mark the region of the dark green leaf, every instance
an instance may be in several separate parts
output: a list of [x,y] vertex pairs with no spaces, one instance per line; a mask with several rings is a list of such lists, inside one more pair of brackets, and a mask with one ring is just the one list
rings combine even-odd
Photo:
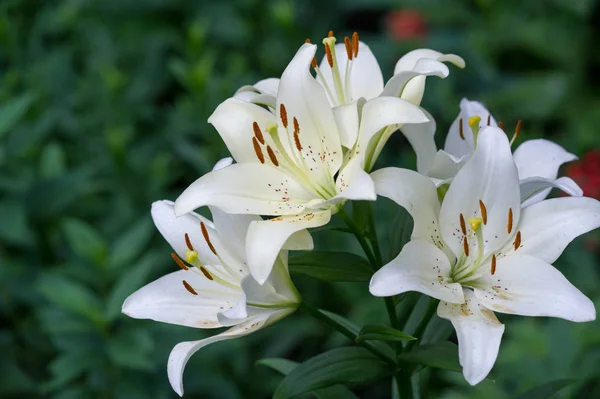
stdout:
[[372,275],[372,271],[367,260],[355,254],[346,252],[336,251],[309,251],[297,253],[290,257],[289,262],[289,268],[291,273],[302,274],[326,281],[353,282],[365,282],[369,281]]
[[31,93],[27,93],[13,100],[7,104],[2,105],[0,108],[0,137],[1,137],[13,128],[21,119],[27,111],[35,99],[35,96]]
[[458,348],[456,344],[449,342],[443,342],[441,343],[428,344],[420,346],[416,346],[411,352],[403,353],[398,355],[398,360],[404,362],[422,365],[430,367],[451,370],[460,372],[462,369],[459,363],[458,354]]
[[72,250],[79,256],[87,260],[99,264],[104,258],[107,251],[107,247],[106,243],[100,234],[89,224],[77,219],[68,219],[63,222],[62,229]]
[[282,382],[277,389],[273,397],[275,399],[285,399],[318,389],[332,386],[338,384],[359,384],[371,382],[389,375],[390,371],[388,365],[365,349],[358,347],[344,347],[334,349],[316,356],[306,361],[292,371]]
[[154,231],[153,226],[149,217],[143,217],[117,238],[111,250],[108,262],[110,269],[118,269],[128,264],[141,254],[141,253],[148,244]]
[[362,233],[366,230],[368,220],[370,211],[369,207],[370,205],[369,201],[352,201],[352,213],[353,219],[356,224]]
[[546,399],[551,397],[559,391],[576,381],[572,379],[561,379],[548,382],[533,388],[520,395],[517,399]]
[[398,341],[415,340],[416,338],[409,335],[403,332],[388,326],[384,325],[367,325],[362,328],[357,338],[357,342],[373,340],[392,341]]
[[403,247],[410,239],[413,229],[413,220],[410,214],[403,207],[399,207],[398,213],[390,227],[390,241],[389,260],[394,259],[400,252]]
[[285,376],[289,374],[292,370],[296,368],[300,363],[290,360],[283,358],[265,358],[267,359],[262,359],[256,362],[256,364],[265,366],[270,368],[280,373]]

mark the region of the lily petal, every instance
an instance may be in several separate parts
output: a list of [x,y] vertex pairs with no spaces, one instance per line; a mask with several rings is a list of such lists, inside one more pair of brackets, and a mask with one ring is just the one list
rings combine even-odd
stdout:
[[548,263],[533,256],[516,253],[498,259],[495,275],[488,274],[474,282],[475,295],[480,303],[488,308],[504,313],[528,316],[546,316],[562,318],[570,321],[581,322],[594,320],[596,316],[593,302],[569,282],[558,270]]
[[315,194],[309,192],[299,183],[279,169],[270,165],[253,163],[246,163],[242,164],[235,164],[219,170],[210,172],[192,183],[179,197],[175,203],[175,210],[177,215],[182,215],[202,206],[210,205],[218,207],[224,211],[230,213],[256,214],[263,215],[276,215],[297,214],[304,209],[305,203],[315,198]]
[[[445,196],[440,213],[440,230],[445,242],[457,256],[463,253],[463,238],[460,220],[461,213],[465,221],[474,217],[482,217],[482,201],[487,211],[487,222],[481,226],[486,251],[494,251],[501,248],[515,233],[515,227],[518,222],[521,208],[517,170],[513,160],[509,143],[505,133],[500,128],[486,127],[479,132],[478,146],[474,154],[457,174]],[[509,212],[511,216],[511,225],[508,229]]]
[[[350,74],[348,81],[350,93],[346,96],[351,101],[355,101],[361,97],[368,100],[376,97],[382,92],[384,84],[382,72],[376,59],[369,46],[362,42],[359,42],[359,49],[358,56],[354,58],[351,64]],[[334,45],[338,63],[338,67],[342,82],[346,81],[346,67],[348,60],[347,52],[343,43]],[[335,87],[332,75],[332,71],[325,56],[323,58],[319,67],[327,85],[331,88]],[[332,104],[337,104],[337,99],[330,99]]]
[[[130,317],[140,319],[150,319],[161,322],[199,328],[215,328],[223,326],[218,322],[217,315],[225,309],[229,309],[238,303],[241,291],[230,288],[208,279],[198,271],[191,269],[186,271],[179,271],[168,274],[143,287],[129,296],[122,305],[122,312]],[[188,292],[181,281],[185,280],[196,292],[197,296]]]
[[454,177],[467,161],[468,157],[458,158],[443,150],[439,150],[435,155],[430,169],[428,170],[427,175],[432,178],[441,181],[452,180]]
[[278,124],[273,114],[261,107],[238,98],[229,98],[219,105],[208,120],[216,129],[228,148],[234,159],[238,162],[249,162],[258,163],[259,160],[255,152],[252,139],[254,137],[253,124],[255,121],[263,132],[269,127]]
[[541,177],[531,177],[520,181],[522,207],[526,207],[539,202],[546,198],[552,188],[557,188],[569,195],[577,197],[583,196],[583,191],[570,177],[562,177],[555,180],[548,179]]
[[377,197],[373,181],[369,174],[363,169],[360,157],[354,157],[344,167],[336,180],[336,187],[338,194],[330,200],[324,202],[324,204],[330,204],[342,202],[347,199],[352,200],[366,200],[375,201]]
[[[444,150],[458,158],[472,154],[474,150],[474,141],[472,131],[469,125],[469,119],[474,116],[478,116],[482,119],[479,123],[480,130],[487,125],[487,119],[491,114],[482,103],[475,101],[471,101],[463,97],[460,103],[460,111],[457,117],[452,124],[447,135]],[[498,126],[495,118],[491,116],[489,126],[496,127]],[[462,119],[463,138],[460,135],[460,125]]]
[[[590,231],[600,227],[600,202],[594,199],[585,197],[565,197],[541,201],[522,210],[520,224],[516,227],[521,233],[521,245],[515,253],[531,255],[551,264],[559,257],[570,242],[577,237]],[[509,254],[515,252],[512,242],[501,252]]]
[[257,82],[253,85],[244,86],[237,90],[233,97],[256,104],[265,105],[271,108],[275,108],[277,94],[279,83],[279,78],[269,78]]
[[449,282],[448,278],[451,268],[448,258],[439,248],[429,242],[418,240],[412,240],[403,247],[398,256],[375,273],[370,281],[369,290],[372,295],[379,296],[391,296],[410,291],[416,291],[441,300],[453,303],[464,303],[463,290],[460,284]]
[[340,136],[341,144],[348,149],[352,149],[356,142],[358,135],[360,117],[359,116],[365,101],[364,99],[360,99],[351,103],[338,106],[333,108],[333,112]]
[[420,103],[421,98],[415,95],[414,91],[410,90],[404,91],[410,81],[419,77],[423,83],[426,76],[436,76],[442,78],[446,78],[449,74],[449,68],[443,63],[432,59],[424,58],[419,60],[418,60],[412,68],[408,70],[402,70],[396,73],[386,84],[381,95],[382,96],[387,96],[400,97],[416,105]]
[[281,122],[281,103],[286,108],[289,127],[282,130],[286,131],[290,142],[295,142],[292,119],[296,117],[299,128],[298,139],[305,153],[312,149],[314,156],[305,156],[305,161],[309,162],[314,159],[308,169],[317,181],[321,181],[325,188],[342,164],[343,155],[336,123],[330,106],[323,88],[313,77],[310,72],[310,66],[316,50],[316,46],[312,44],[303,44],[283,73],[280,81],[276,107],[277,117]]
[[426,175],[433,164],[433,162],[437,152],[437,147],[434,140],[434,136],[436,129],[436,123],[433,117],[425,110],[421,109],[429,119],[429,121],[425,123],[411,124],[408,123],[403,125],[400,129],[407,138],[412,147],[415,152],[417,159],[417,171],[422,174]]
[[437,312],[440,317],[451,321],[456,331],[459,349],[459,360],[463,370],[463,375],[469,384],[476,385],[486,377],[492,369],[497,357],[501,340],[504,330],[504,325],[499,322],[494,313],[479,303],[471,290],[465,289],[464,295],[467,303],[458,305],[440,301]]
[[[219,238],[220,246],[224,249],[237,260],[236,264],[243,264],[246,256],[245,243],[247,233],[250,223],[254,221],[261,220],[260,216],[255,215],[233,214],[229,214],[212,205],[210,209],[212,215],[214,226]],[[221,255],[222,250],[218,252]]]
[[307,212],[296,215],[279,217],[267,220],[253,222],[250,226],[246,241],[247,261],[250,272],[259,284],[264,284],[271,272],[274,263],[278,255],[284,244],[292,234],[304,229],[322,226],[328,223],[331,217],[331,212],[328,210],[317,212]]
[[169,381],[173,389],[178,395],[183,396],[183,373],[186,365],[189,359],[195,352],[208,345],[217,342],[244,336],[261,329],[267,325],[288,314],[290,310],[271,310],[259,315],[233,327],[224,332],[202,340],[197,341],[181,342],[174,347],[170,354],[167,367]]

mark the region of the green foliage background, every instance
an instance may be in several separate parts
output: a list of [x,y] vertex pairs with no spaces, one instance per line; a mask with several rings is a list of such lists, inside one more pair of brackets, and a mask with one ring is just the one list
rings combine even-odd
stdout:
[[[578,155],[599,145],[600,4],[594,0],[348,1],[233,0],[229,1],[141,0],[4,0],[0,1],[0,377],[0,398],[175,398],[166,379],[166,356],[175,343],[207,336],[201,331],[128,318],[119,312],[125,297],[152,279],[174,270],[167,245],[155,230],[148,214],[152,201],[173,198],[228,152],[207,120],[213,109],[242,85],[280,74],[306,36],[316,42],[331,29],[343,36],[357,29],[379,59],[387,79],[397,58],[418,46],[460,54],[468,61],[466,70],[453,69],[448,80],[429,79],[424,106],[437,118],[440,143],[457,112],[460,97],[482,100],[507,127],[524,120],[523,139],[547,136]],[[501,317],[508,325],[498,361],[489,379],[471,389],[457,372],[430,370],[418,374],[423,398],[513,398],[544,382],[572,378],[577,381],[558,396],[600,397],[600,322],[576,324],[560,320]],[[254,362],[264,357],[286,357],[300,362],[326,349],[351,343],[321,324],[299,313],[255,335],[205,348],[190,360],[185,377],[186,397],[221,398],[262,398],[271,396],[282,376]],[[386,321],[382,300],[369,296],[364,283],[323,283],[300,276],[293,277],[306,301],[346,316],[358,324]],[[598,235],[593,233],[574,242],[556,266],[600,306],[598,254],[585,249]],[[429,27],[426,37],[398,43],[385,33],[385,14],[392,9],[420,9]],[[389,143],[379,164],[414,167],[414,157],[401,135],[396,135]],[[388,220],[398,210],[383,200],[376,205],[381,237],[394,248]],[[323,249],[353,248],[350,240],[341,233],[324,231],[315,233]],[[354,390],[362,398],[390,397],[388,383]],[[437,320],[431,331],[451,331],[449,323]]]

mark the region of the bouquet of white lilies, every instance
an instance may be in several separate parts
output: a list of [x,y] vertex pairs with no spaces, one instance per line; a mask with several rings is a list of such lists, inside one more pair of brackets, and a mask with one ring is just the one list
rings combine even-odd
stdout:
[[[432,116],[420,106],[427,76],[447,77],[449,73],[447,62],[461,68],[466,65],[461,57],[423,48],[406,54],[397,62],[393,76],[385,84],[374,54],[355,34],[338,44],[332,31],[322,42],[326,54],[319,64],[315,57],[317,46],[308,40],[301,46],[281,76],[243,87],[217,107],[208,120],[216,129],[233,157],[220,160],[211,171],[194,182],[174,201],[157,201],[151,208],[156,227],[173,248],[172,258],[181,269],[146,285],[127,298],[122,309],[125,315],[204,329],[230,327],[223,332],[198,341],[178,343],[168,359],[168,378],[174,390],[183,396],[183,371],[190,356],[209,343],[235,338],[260,330],[300,308],[353,340],[357,345],[335,349],[301,363],[270,364],[286,375],[273,397],[281,399],[335,387],[334,397],[355,397],[345,386],[393,378],[396,397],[412,397],[411,377],[426,367],[447,367],[434,358],[457,356],[465,379],[474,386],[486,378],[495,363],[504,329],[495,313],[557,317],[576,322],[595,320],[594,304],[551,265],[574,238],[600,226],[600,202],[582,196],[582,190],[569,178],[557,176],[560,165],[577,158],[558,145],[543,139],[525,141],[513,150],[521,129],[520,121],[509,135],[481,103],[464,100],[446,138],[444,149],[437,149],[434,137],[436,126]],[[357,326],[342,317],[304,303],[288,272],[288,251],[311,251],[314,245],[309,229],[327,225],[336,214],[348,226],[337,230],[354,233],[370,264],[370,294],[384,298],[390,324]],[[367,208],[368,229],[363,227],[343,207],[351,201],[376,201],[379,195],[390,199],[410,213],[414,227],[398,256],[385,265],[378,244],[371,207]],[[390,136],[399,129],[416,152],[416,171],[391,167],[371,171]],[[400,331],[406,312],[397,312],[411,290],[433,298],[417,329],[410,335]],[[452,321],[459,346],[446,342],[437,346],[422,342],[424,330],[437,308],[437,316]],[[193,212],[204,205],[209,207],[213,221]],[[568,195],[546,200],[553,187]],[[350,264],[337,267],[349,272]]]

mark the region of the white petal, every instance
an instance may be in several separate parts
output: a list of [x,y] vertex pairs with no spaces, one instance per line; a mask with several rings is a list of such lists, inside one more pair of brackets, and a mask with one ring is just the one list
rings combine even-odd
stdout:
[[463,370],[463,375],[469,384],[475,385],[482,381],[490,372],[497,358],[502,335],[504,331],[504,325],[499,322],[494,313],[479,303],[471,290],[465,289],[466,304],[458,305],[442,302],[438,305],[438,316],[451,321],[456,331],[459,348],[459,360]]
[[460,303],[464,301],[461,284],[448,282],[451,269],[451,267],[446,255],[434,245],[428,242],[419,240],[412,240],[403,247],[398,256],[375,273],[370,281],[369,290],[372,295],[379,296],[391,296],[410,291],[416,291],[438,299],[454,303]]
[[[367,102],[362,109],[362,118],[360,124],[357,150],[361,153],[359,156],[366,156],[365,151],[368,147],[371,140],[381,129],[391,125],[411,123],[416,124],[430,121],[421,109],[407,101],[393,97],[378,97]],[[372,147],[377,145],[372,143]]]
[[[512,158],[510,146],[506,135],[500,128],[487,127],[480,130],[477,148],[474,154],[456,176],[452,182],[445,196],[440,213],[440,223],[441,233],[445,242],[458,257],[463,251],[463,237],[460,224],[460,213],[466,222],[471,217],[482,217],[480,205],[480,199],[484,204],[487,210],[487,224],[481,226],[486,252],[494,251],[502,247],[515,233],[515,227],[518,223],[521,208],[517,170]],[[512,210],[513,225],[509,234],[507,227],[509,210]]]
[[265,105],[272,108],[275,108],[277,94],[279,82],[279,78],[269,78],[260,81],[252,85],[244,86],[237,90],[233,97],[256,104]]
[[475,294],[480,303],[491,309],[504,313],[528,316],[544,316],[557,317],[576,322],[581,322],[594,320],[596,316],[593,302],[572,285],[556,268],[542,260],[530,255],[521,255],[515,252],[498,260],[495,274],[482,277],[474,282]]
[[439,150],[436,154],[432,162],[432,166],[427,173],[428,176],[435,179],[444,181],[449,180],[451,181],[458,172],[464,165],[468,159],[468,157],[457,158],[443,150]]
[[[464,97],[460,103],[460,110],[458,115],[450,127],[445,143],[445,151],[459,158],[473,153],[473,134],[468,122],[471,117],[478,116],[482,119],[479,124],[480,129],[487,125],[487,118],[491,115],[482,103],[475,101],[470,101]],[[491,116],[489,126],[496,127],[498,126],[495,118]],[[460,129],[459,127],[461,118],[462,122],[464,141],[460,136]]]
[[248,229],[251,222],[258,220],[262,220],[259,215],[229,214],[224,212],[215,206],[211,206],[210,209],[217,234],[219,238],[220,246],[225,248],[229,255],[233,256],[236,260],[236,264],[244,264],[246,255],[245,246],[245,242]]
[[[409,71],[415,69],[421,59],[429,59],[441,62],[450,62],[459,67],[464,68],[465,64],[464,60],[460,57],[453,54],[443,54],[433,50],[427,49],[416,49],[402,56],[395,66],[394,75],[401,73],[403,71]],[[425,84],[425,76],[418,76],[406,84],[402,93],[402,97],[410,101],[415,104],[420,104],[424,92]]]
[[288,239],[283,245],[282,249],[287,250],[312,250],[314,247],[314,243],[312,237],[308,231],[309,230],[301,230],[291,235]]
[[375,189],[378,195],[388,198],[392,200],[407,210],[412,217],[414,222],[414,227],[411,238],[428,241],[433,243],[439,247],[443,246],[439,232],[438,218],[440,206],[435,186],[430,179],[414,171],[406,169],[394,168],[390,167],[374,171],[371,176],[375,184]]
[[279,217],[267,220],[254,222],[250,225],[246,242],[248,266],[253,277],[261,284],[267,280],[277,257],[284,244],[292,234],[304,229],[321,226],[326,224],[330,221],[331,214],[329,210],[317,212],[309,212],[298,215]]
[[519,173],[520,180],[532,177],[542,177],[553,180],[557,178],[558,172],[558,168],[564,163],[578,159],[575,155],[569,153],[560,146],[548,140],[542,139],[524,141],[514,152],[514,157]]
[[414,91],[404,91],[410,81],[414,79],[424,82],[425,76],[436,76],[442,78],[446,78],[449,74],[449,69],[444,63],[431,59],[424,58],[417,61],[413,68],[395,73],[393,77],[387,82],[381,95],[386,96],[400,97],[418,105],[421,99],[417,97],[412,97],[415,95]]
[[362,160],[358,157],[354,157],[344,166],[336,180],[336,187],[338,194],[330,200],[324,202],[327,203],[339,203],[346,199],[353,200],[368,200],[373,201],[377,198],[373,181],[369,174],[362,169]]
[[315,198],[315,194],[308,192],[292,177],[271,165],[252,163],[235,164],[219,170],[211,172],[203,176],[190,185],[179,197],[175,203],[175,211],[179,216],[202,206],[211,205],[218,207],[227,213],[238,213],[268,215],[277,215],[296,214],[302,211],[307,202]]
[[222,333],[199,341],[181,342],[174,347],[170,354],[167,367],[169,382],[177,394],[183,397],[183,373],[186,365],[190,357],[200,349],[212,343],[243,336],[259,330],[269,324],[286,315],[290,311],[284,310],[275,310],[266,312],[237,325]]
[[417,157],[417,171],[422,174],[426,175],[432,165],[437,152],[437,148],[434,140],[434,136],[436,129],[436,123],[433,117],[426,111],[423,108],[422,110],[429,119],[429,121],[425,123],[413,124],[404,124],[400,129],[407,138],[413,149]]
[[340,136],[341,144],[348,149],[352,149],[357,141],[359,126],[359,115],[365,102],[363,98],[351,103],[338,106],[333,108],[334,115]]
[[[568,244],[575,238],[600,226],[600,202],[592,198],[580,197],[565,197],[546,200],[523,209],[520,222],[516,229],[521,232],[521,245],[517,252],[534,256],[550,264],[556,261]],[[502,251],[511,254],[514,250],[512,242]]]
[[263,132],[270,126],[276,125],[276,120],[274,115],[259,106],[237,98],[229,98],[219,105],[208,120],[217,130],[233,157],[238,162],[259,162],[253,146],[252,138],[254,137],[253,124],[256,121]]
[[564,177],[554,180],[548,179],[541,177],[532,177],[525,179],[521,179],[520,184],[522,207],[526,207],[541,201],[546,198],[552,188],[557,188],[569,195],[579,197],[583,196],[583,191],[570,177]]
[[[208,279],[198,271],[191,269],[186,271],[182,270],[168,274],[143,287],[129,296],[122,305],[122,312],[131,317],[139,319],[151,319],[156,321],[198,328],[216,328],[221,326],[217,319],[217,314],[234,306],[238,301],[242,291],[227,287]],[[199,295],[194,295],[186,290],[182,282],[184,279]]]
[[229,157],[227,157],[219,160],[213,167],[213,171],[222,169],[225,167],[230,166],[233,162],[233,158]]
[[200,226],[200,222],[204,222],[210,236],[216,234],[212,222],[205,218],[193,212],[184,215],[180,217],[176,217],[174,209],[174,203],[166,200],[157,201],[152,204],[151,214],[155,225],[161,234],[171,246],[176,254],[182,259],[186,259],[186,252],[187,248],[185,240],[185,234],[187,233],[202,263],[211,265],[220,263],[216,256],[211,251],[203,237]]
[[[315,180],[320,181],[322,185],[326,186],[341,166],[343,155],[336,123],[330,106],[323,88],[313,77],[310,72],[310,66],[316,50],[316,46],[311,44],[304,44],[298,51],[283,73],[280,81],[276,107],[277,117],[281,122],[280,107],[281,103],[286,107],[288,120],[288,127],[287,131],[290,142],[294,142],[292,118],[297,118],[299,129],[299,139],[305,152],[311,149],[315,152],[314,161],[309,165],[309,170]],[[313,157],[305,157],[305,161],[309,162]]]
[[270,284],[278,294],[285,298],[287,306],[291,304],[299,304],[301,301],[301,297],[291,279],[288,269],[288,251],[282,251],[276,261],[274,265],[273,269],[266,282],[265,285]]

